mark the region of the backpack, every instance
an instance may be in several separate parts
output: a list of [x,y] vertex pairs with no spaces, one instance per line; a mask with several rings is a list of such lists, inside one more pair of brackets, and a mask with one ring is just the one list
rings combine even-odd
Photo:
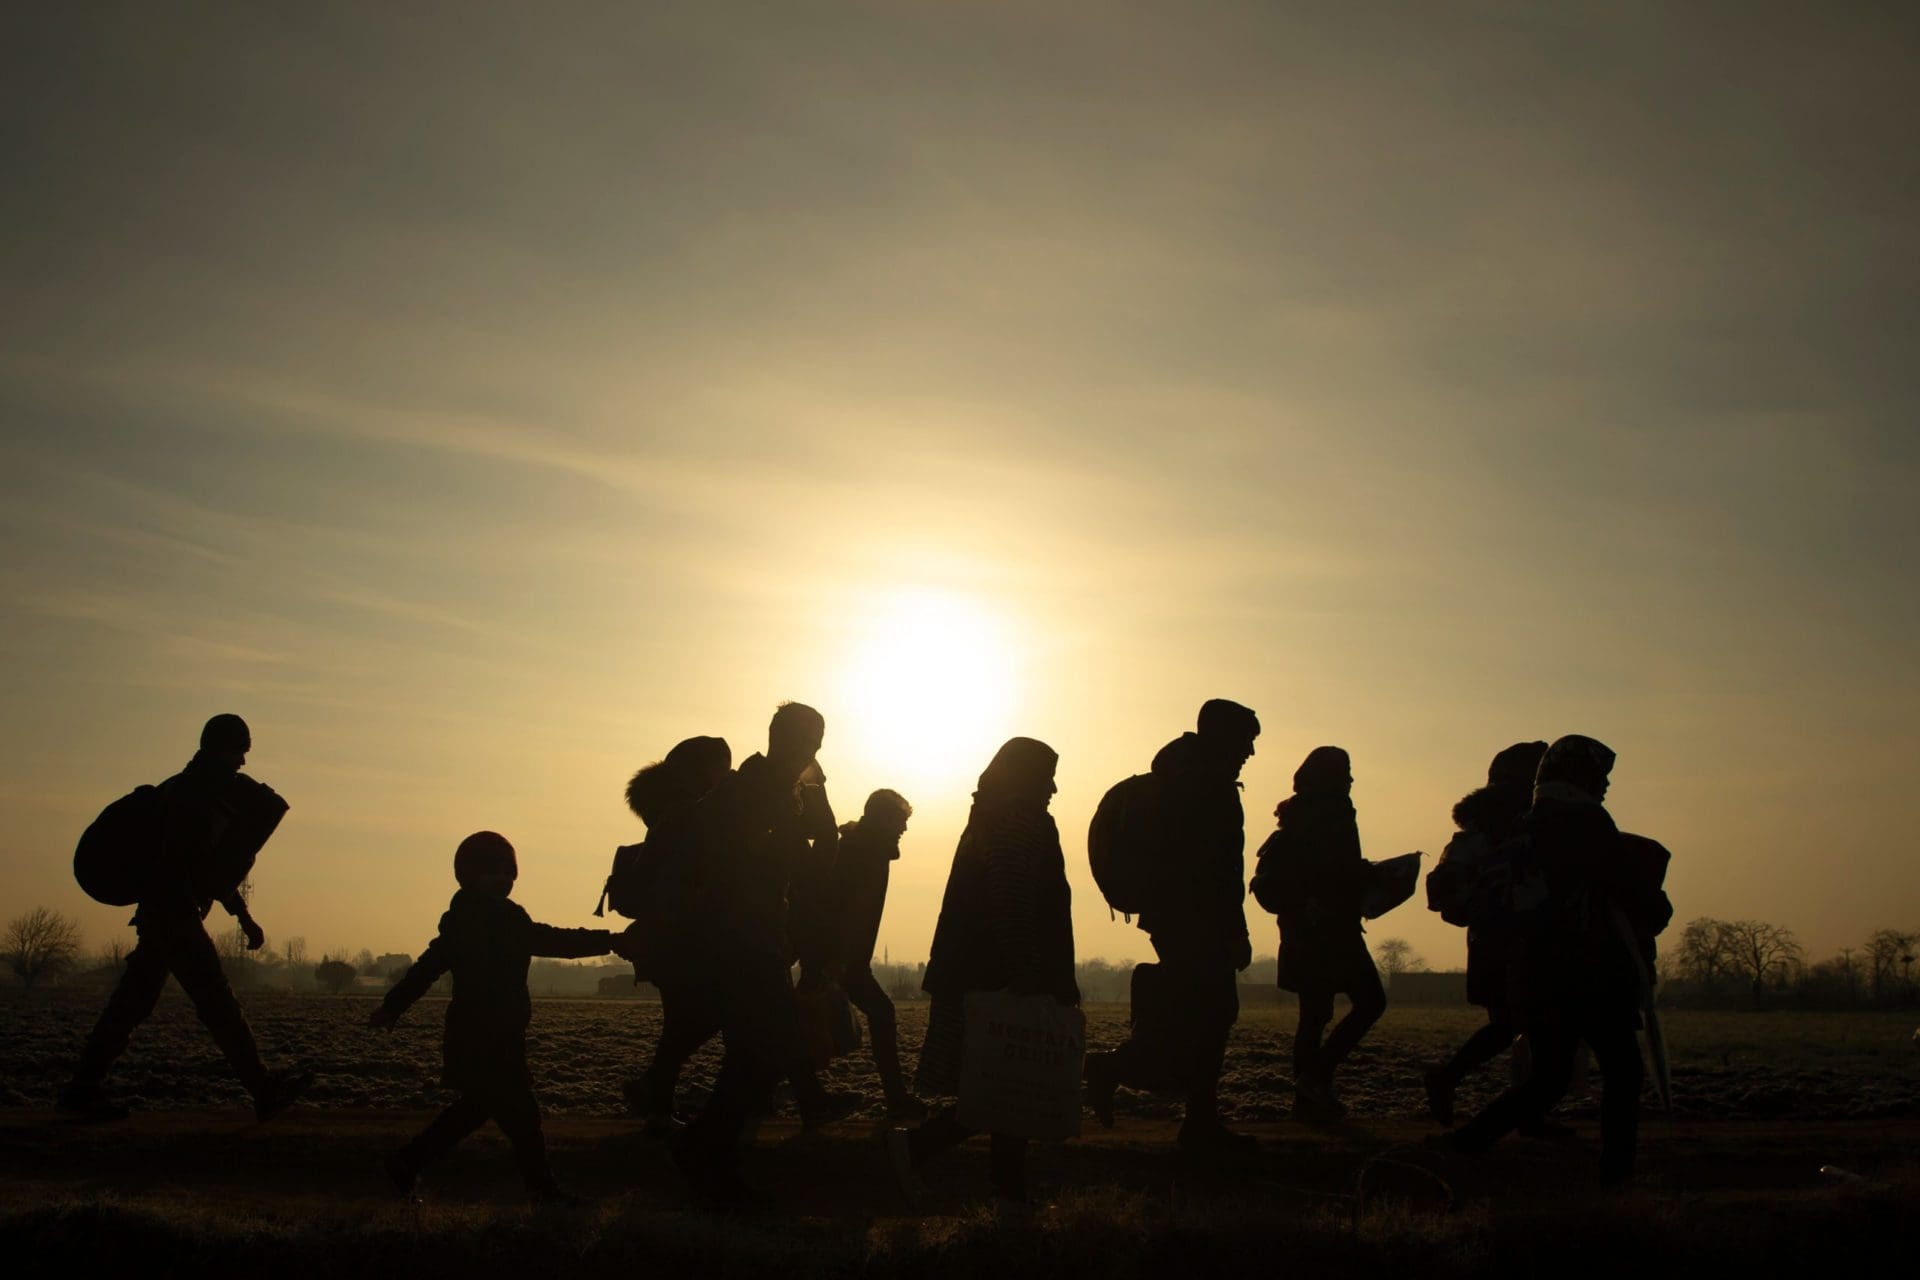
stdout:
[[1284,865],[1287,860],[1288,833],[1282,829],[1269,834],[1256,853],[1255,873],[1249,885],[1249,891],[1261,908],[1277,916],[1294,914],[1301,904],[1296,901],[1297,881],[1287,876]]
[[639,843],[616,847],[612,865],[593,915],[602,918],[608,908],[631,920],[639,920],[647,911],[658,876],[658,858],[651,855],[645,840]]
[[1151,904],[1157,889],[1156,865],[1164,845],[1163,794],[1162,780],[1151,773],[1128,777],[1110,788],[1099,802],[1089,828],[1088,851],[1092,874],[1112,913],[1118,912],[1129,921]]
[[167,800],[161,786],[143,785],[107,805],[82,834],[74,852],[73,870],[78,885],[95,901],[112,906],[134,906],[146,892],[153,866],[160,854]]
[[1455,834],[1443,851],[1438,863],[1426,879],[1427,906],[1449,924],[1463,928],[1469,924],[1468,916],[1475,882],[1491,851],[1491,844],[1483,833],[1476,831],[1463,831]]
[[233,892],[250,876],[260,850],[274,833],[290,805],[268,785],[241,773],[227,783],[222,800],[224,821],[212,844],[191,859],[188,878],[196,896],[215,901]]
[[1522,832],[1493,847],[1481,860],[1458,914],[1471,930],[1502,936],[1541,937],[1562,929],[1567,919],[1576,917],[1585,910],[1585,902],[1567,903],[1554,901],[1530,834]]

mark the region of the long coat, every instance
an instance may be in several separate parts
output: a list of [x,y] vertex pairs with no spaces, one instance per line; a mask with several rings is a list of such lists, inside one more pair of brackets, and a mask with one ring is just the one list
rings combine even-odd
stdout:
[[1296,795],[1282,806],[1279,830],[1262,858],[1274,858],[1280,934],[1278,985],[1290,991],[1347,990],[1359,959],[1367,955],[1363,937],[1362,904],[1367,882],[1367,865],[1361,852],[1355,813],[1350,800],[1340,795]]
[[1018,984],[1070,1004],[1079,1003],[1071,917],[1071,894],[1056,824],[1045,809],[977,804],[955,852],[922,986],[934,998],[917,1080],[926,1093],[955,1094],[964,1044],[964,995],[971,991],[994,991]]

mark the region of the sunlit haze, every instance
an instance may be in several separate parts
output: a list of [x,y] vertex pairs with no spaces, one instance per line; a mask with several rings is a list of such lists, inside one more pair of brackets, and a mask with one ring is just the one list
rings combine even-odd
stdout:
[[[253,725],[252,771],[293,805],[255,873],[255,911],[274,942],[417,952],[450,897],[455,843],[490,827],[521,848],[520,901],[554,924],[587,924],[614,846],[641,834],[621,795],[630,773],[693,733],[756,752],[778,702],[808,701],[828,719],[821,761],[842,819],[884,785],[914,803],[879,942],[895,961],[923,959],[974,781],[998,742],[1020,733],[1052,744],[1081,956],[1144,957],[1145,935],[1108,915],[1086,868],[1085,830],[1098,798],[1223,696],[1255,708],[1265,728],[1244,774],[1249,858],[1310,748],[1345,746],[1367,854],[1441,849],[1453,806],[1509,742],[1586,732],[1619,751],[1609,804],[1622,826],[1667,843],[1676,912],[1790,924],[1815,956],[1920,919],[1916,769],[1920,212],[1912,45],[1818,7],[1337,6],[1029,4],[820,10],[812,5],[391,6],[34,12],[9,19],[0,274],[0,906],[70,912],[96,943],[129,931],[72,882],[73,841],[106,801],[180,768],[209,714],[236,711]],[[1372,927],[1442,968],[1463,962],[1462,937],[1415,901]],[[1248,903],[1257,951],[1274,950],[1273,920]]]

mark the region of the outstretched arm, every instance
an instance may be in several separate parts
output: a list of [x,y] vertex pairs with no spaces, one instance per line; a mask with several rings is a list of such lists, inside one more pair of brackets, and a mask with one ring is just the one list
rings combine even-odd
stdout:
[[528,955],[558,958],[589,958],[607,954],[614,949],[614,936],[609,930],[578,928],[562,928],[529,920]]
[[391,1028],[408,1008],[430,989],[437,980],[449,970],[450,962],[442,937],[436,937],[423,954],[388,992],[381,1004],[369,1017],[370,1025],[381,1028]]

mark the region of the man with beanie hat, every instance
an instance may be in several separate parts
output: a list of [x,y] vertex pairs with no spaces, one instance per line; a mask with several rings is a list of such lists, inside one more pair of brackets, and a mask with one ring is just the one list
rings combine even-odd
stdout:
[[1177,1139],[1184,1150],[1209,1154],[1244,1153],[1258,1148],[1254,1138],[1230,1131],[1218,1115],[1218,1085],[1229,1035],[1238,1015],[1237,974],[1251,964],[1251,944],[1244,913],[1244,818],[1238,778],[1261,729],[1255,712],[1238,703],[1214,698],[1201,707],[1196,728],[1162,747],[1150,766],[1158,791],[1158,823],[1166,845],[1159,851],[1153,905],[1139,914],[1139,926],[1148,932],[1159,963],[1136,971],[1133,1028],[1128,1041],[1110,1053],[1089,1053],[1086,1065],[1087,1099],[1102,1125],[1112,1125],[1115,1087],[1154,1088],[1170,1082],[1186,1092],[1186,1114]]
[[1603,1078],[1601,1177],[1607,1183],[1625,1182],[1633,1172],[1643,1067],[1636,1035],[1646,953],[1672,913],[1660,884],[1665,864],[1633,855],[1602,803],[1609,787],[1615,753],[1595,739],[1576,735],[1555,740],[1540,760],[1531,810],[1521,826],[1524,845],[1514,853],[1544,885],[1545,905],[1515,919],[1514,1007],[1533,1050],[1533,1072],[1438,1144],[1461,1153],[1483,1151],[1514,1128],[1541,1119],[1565,1092],[1580,1041],[1590,1046]]
[[240,772],[252,744],[244,719],[230,713],[213,716],[202,729],[199,750],[183,770],[160,785],[165,805],[157,849],[132,921],[138,937],[125,969],[82,1052],[71,1081],[58,1097],[59,1109],[89,1119],[123,1119],[128,1109],[105,1096],[102,1082],[139,1025],[151,1014],[170,974],[179,983],[254,1100],[257,1115],[262,1121],[288,1106],[313,1083],[311,1073],[269,1073],[262,1065],[254,1038],[203,922],[216,899],[236,920],[251,951],[260,949],[266,940],[239,889],[256,856],[287,807],[271,790]]
[[[1500,751],[1489,765],[1487,785],[1468,794],[1455,805],[1451,814],[1458,829],[1427,879],[1429,905],[1450,924],[1465,925],[1478,874],[1494,849],[1514,835],[1531,806],[1534,779],[1548,743],[1536,741],[1516,744]],[[1454,1092],[1466,1076],[1511,1046],[1519,1034],[1511,1006],[1508,978],[1513,952],[1510,938],[1499,931],[1468,928],[1467,999],[1487,1011],[1488,1023],[1473,1034],[1446,1063],[1428,1070],[1423,1077],[1431,1115],[1442,1124],[1452,1124]]]

